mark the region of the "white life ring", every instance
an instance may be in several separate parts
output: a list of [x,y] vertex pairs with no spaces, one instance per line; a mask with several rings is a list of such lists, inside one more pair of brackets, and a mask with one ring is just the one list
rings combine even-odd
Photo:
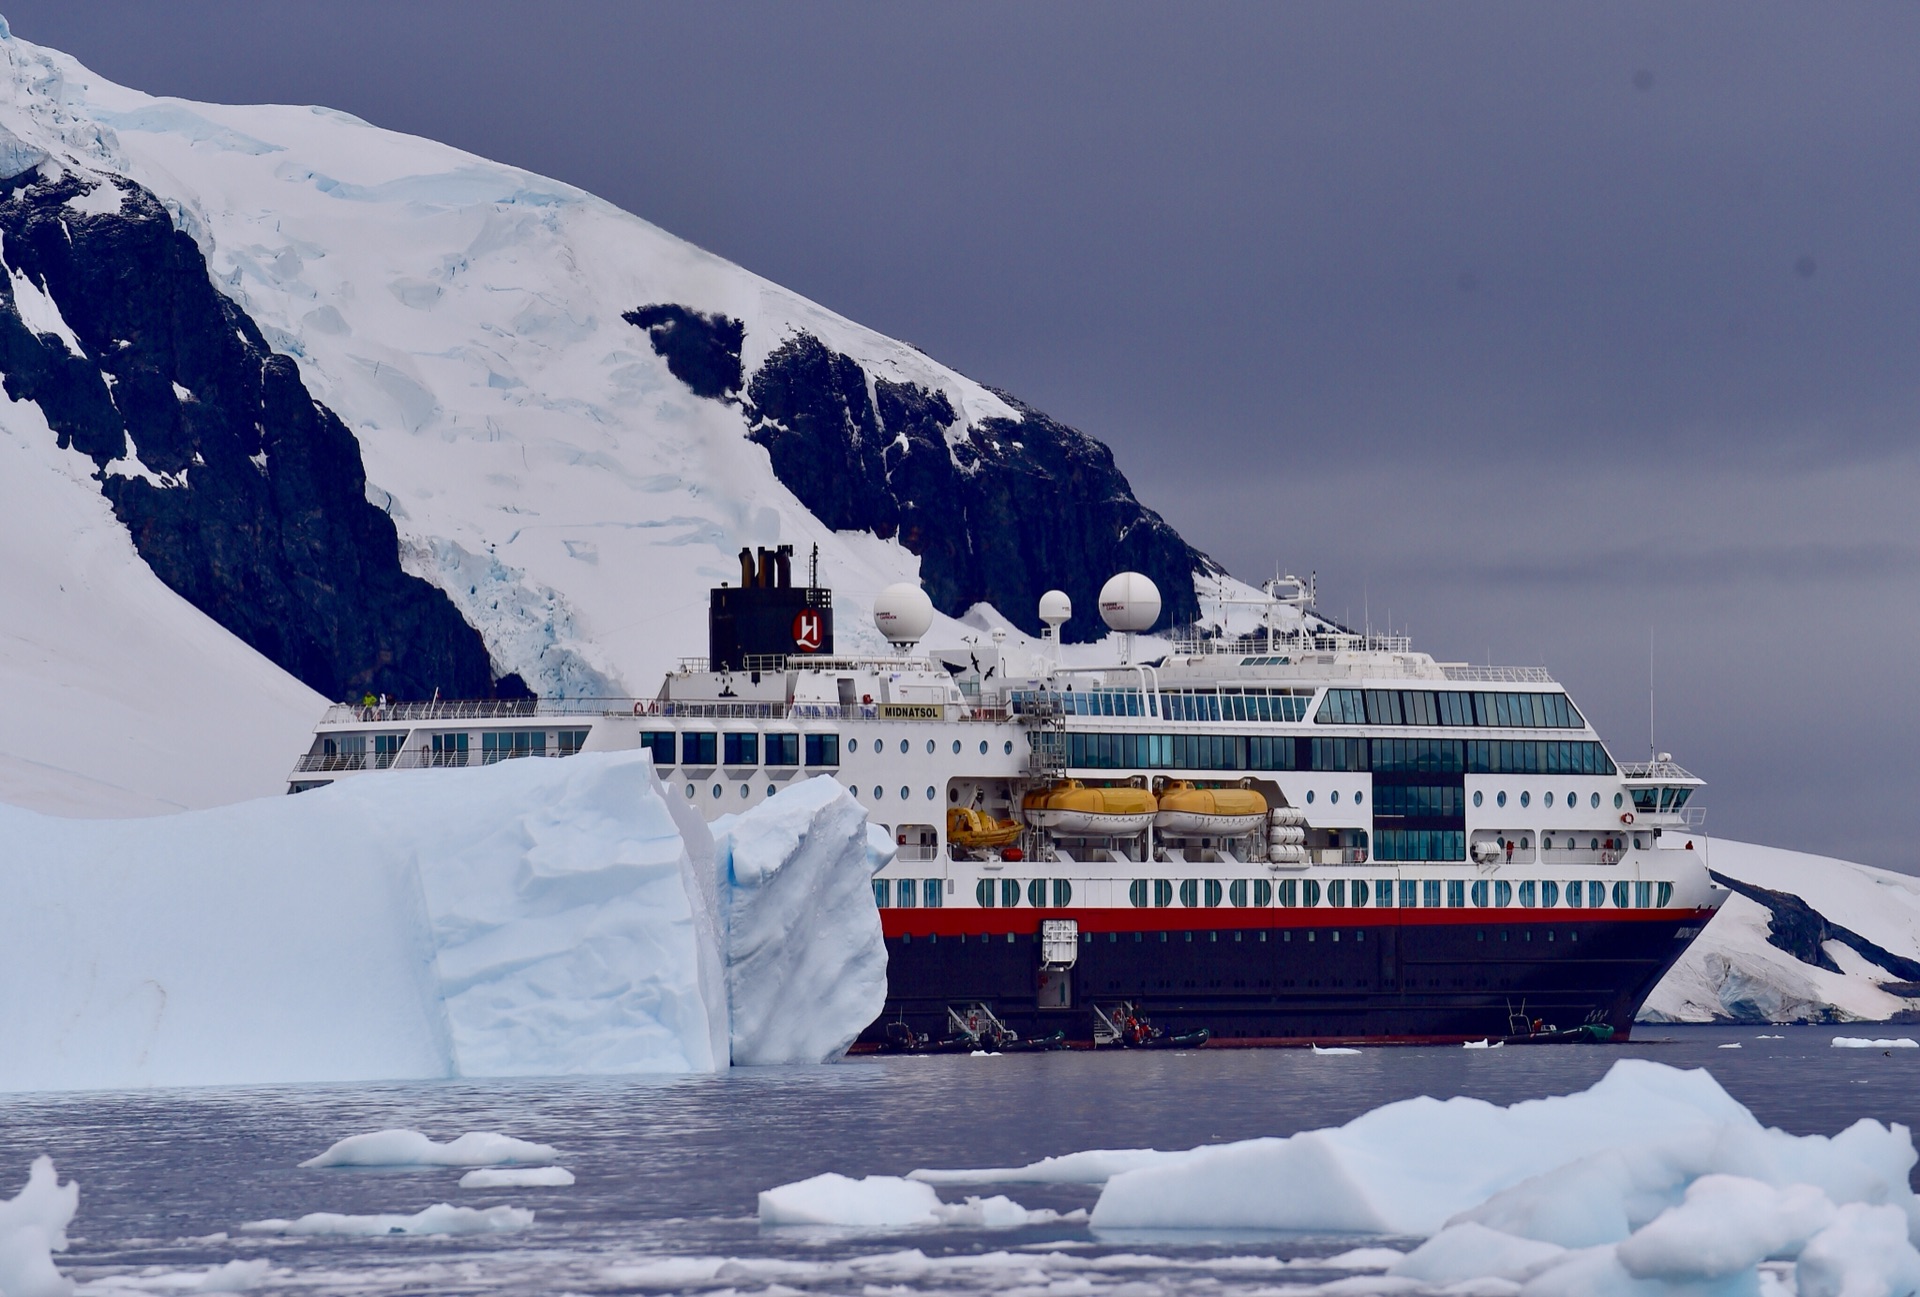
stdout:
[[1631,825],[1635,818],[1632,812],[1626,812],[1621,815],[1620,819],[1623,824]]

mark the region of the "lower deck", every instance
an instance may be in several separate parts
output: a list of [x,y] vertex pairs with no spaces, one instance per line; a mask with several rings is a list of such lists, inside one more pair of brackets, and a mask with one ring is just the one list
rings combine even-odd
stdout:
[[[879,1044],[894,1020],[937,1040],[948,1031],[948,1011],[980,1002],[1026,1040],[1064,1031],[1069,1042],[1092,1044],[1097,1010],[1126,1002],[1171,1036],[1206,1028],[1215,1044],[1457,1040],[1524,1035],[1532,1022],[1565,1029],[1599,1022],[1624,1039],[1639,1007],[1713,913],[1706,909],[1659,909],[1556,914],[1473,911],[1214,911],[1206,913],[1095,909],[1010,912],[970,909],[883,911],[889,963],[887,1008],[861,1041]],[[1040,922],[1068,918],[1078,925],[1071,968],[1043,964]]]

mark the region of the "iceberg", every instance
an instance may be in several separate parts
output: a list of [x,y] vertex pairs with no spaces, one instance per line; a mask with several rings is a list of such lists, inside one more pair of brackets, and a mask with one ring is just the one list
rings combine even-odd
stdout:
[[459,1187],[465,1189],[520,1188],[535,1187],[570,1187],[576,1182],[572,1172],[563,1167],[547,1166],[543,1167],[520,1167],[484,1168],[467,1171],[460,1179]]
[[931,1186],[919,1180],[889,1176],[868,1176],[858,1180],[830,1172],[759,1193],[757,1214],[763,1227],[828,1226],[844,1229],[890,1230],[939,1227],[982,1229],[1007,1229],[1066,1220],[1085,1220],[1084,1210],[1063,1215],[1050,1209],[1028,1209],[1001,1195],[983,1198],[971,1196],[956,1204],[942,1203]]
[[877,858],[859,805],[829,780],[807,781],[767,799],[729,826],[724,875],[705,822],[659,783],[644,750],[413,772],[226,807],[145,820],[71,821],[0,804],[0,831],[11,847],[0,878],[1,1091],[721,1070],[732,1061],[815,1062],[837,1055],[880,1010],[886,957],[868,881]]
[[832,777],[818,776],[787,787],[742,815],[726,817],[715,825],[715,859],[723,900],[732,1061],[736,1064],[816,1063],[839,1057],[865,1027],[881,1014],[886,999],[886,958],[884,938],[871,887],[871,875],[891,859],[894,845],[883,831],[884,849],[877,846],[863,807]]

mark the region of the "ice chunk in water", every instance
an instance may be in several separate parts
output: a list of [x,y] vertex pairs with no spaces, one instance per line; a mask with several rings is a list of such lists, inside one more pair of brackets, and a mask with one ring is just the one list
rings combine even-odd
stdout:
[[411,1215],[389,1214],[348,1215],[328,1212],[311,1213],[293,1220],[275,1219],[244,1223],[240,1229],[250,1233],[305,1236],[463,1235],[506,1232],[531,1226],[535,1214],[530,1210],[506,1206],[477,1209],[440,1203]]
[[72,1282],[59,1275],[50,1253],[67,1249],[66,1228],[72,1221],[78,1207],[78,1188],[74,1182],[59,1184],[52,1160],[43,1155],[33,1161],[26,1185],[13,1198],[0,1202],[0,1293],[10,1297],[69,1297],[73,1290]]
[[561,1167],[542,1167],[473,1169],[464,1174],[459,1181],[459,1188],[468,1189],[535,1187],[568,1187],[575,1183],[573,1172]]
[[553,1147],[492,1132],[469,1132],[447,1143],[439,1143],[417,1130],[392,1129],[342,1138],[321,1154],[299,1164],[302,1168],[433,1166],[466,1167],[537,1165],[553,1162],[559,1154]]
[[758,1197],[758,1214],[761,1225],[776,1226],[810,1225],[874,1228],[904,1228],[937,1224],[940,1202],[932,1186],[893,1176],[870,1176],[857,1180],[830,1172],[761,1192]]
[[1836,1037],[1831,1040],[1831,1047],[1866,1049],[1920,1048],[1920,1042],[1912,1038],[1868,1038]]

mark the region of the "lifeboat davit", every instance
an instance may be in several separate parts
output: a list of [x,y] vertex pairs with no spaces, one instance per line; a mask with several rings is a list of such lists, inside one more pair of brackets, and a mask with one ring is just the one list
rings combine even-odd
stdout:
[[1203,788],[1186,781],[1176,781],[1164,787],[1159,796],[1155,826],[1159,833],[1178,836],[1198,835],[1234,836],[1259,831],[1267,817],[1268,803],[1260,792],[1245,788]]
[[980,810],[954,807],[947,811],[947,838],[950,843],[967,850],[1004,848],[1015,842],[1023,830],[1016,821],[998,819]]
[[1143,833],[1153,822],[1158,807],[1154,794],[1141,787],[1091,787],[1073,779],[1025,795],[1022,812],[1029,824],[1057,835],[1084,837],[1127,837]]

